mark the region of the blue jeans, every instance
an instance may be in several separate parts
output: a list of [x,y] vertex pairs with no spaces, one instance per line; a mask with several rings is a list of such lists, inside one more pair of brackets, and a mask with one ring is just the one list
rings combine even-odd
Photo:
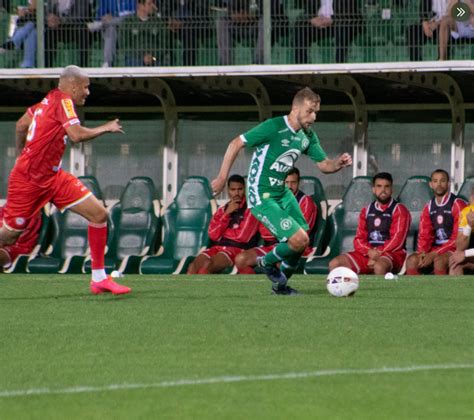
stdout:
[[36,58],[37,40],[37,34],[34,22],[26,22],[23,26],[17,27],[11,39],[14,44],[16,49],[20,49],[23,42],[24,50],[24,54],[22,64],[21,62],[20,67],[25,68],[31,68],[35,67]]

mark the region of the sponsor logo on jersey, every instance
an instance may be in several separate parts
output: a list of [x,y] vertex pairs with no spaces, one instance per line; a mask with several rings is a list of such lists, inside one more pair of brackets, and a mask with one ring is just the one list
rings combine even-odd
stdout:
[[291,142],[287,139],[283,139],[282,141],[281,139],[281,145],[284,147],[288,147],[290,143]]
[[265,215],[261,216],[261,221],[265,226],[272,234],[276,234],[277,230],[275,227]]
[[289,230],[292,226],[292,221],[289,219],[282,219],[280,223],[280,227],[284,230]]
[[271,166],[270,169],[280,173],[284,173],[288,172],[292,168],[293,168],[295,163],[300,155],[300,151],[296,149],[291,149],[279,156]]
[[284,181],[271,177],[269,177],[269,181],[271,186],[280,186],[284,185]]
[[26,220],[24,219],[26,218],[21,217],[17,217],[15,220],[16,224],[20,226],[24,225]]
[[258,194],[258,184],[269,145],[265,145],[264,147],[259,147],[255,150],[250,167],[249,171],[248,182],[248,207],[251,208],[261,203],[260,198]]
[[61,102],[62,105],[66,115],[69,118],[77,118],[77,115],[74,108],[74,105],[71,99],[62,99]]

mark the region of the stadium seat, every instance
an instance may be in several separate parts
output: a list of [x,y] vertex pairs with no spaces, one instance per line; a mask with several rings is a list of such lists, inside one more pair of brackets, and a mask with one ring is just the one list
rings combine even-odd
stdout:
[[410,253],[416,250],[417,238],[420,216],[425,205],[433,196],[433,192],[429,186],[430,178],[426,176],[413,176],[408,178],[402,187],[398,196],[397,200],[404,204],[410,212],[412,218],[412,222],[410,228],[407,238],[407,251]]
[[353,179],[346,190],[341,203],[337,205],[334,211],[327,220],[327,227],[324,236],[328,242],[323,254],[310,257],[306,262],[304,269],[305,274],[324,274],[328,272],[328,265],[330,260],[341,253],[353,249],[353,239],[356,233],[361,209],[373,200],[372,185],[372,178],[367,176],[360,176]]
[[[79,273],[83,272],[83,264],[89,253],[88,242],[88,221],[81,216],[67,209],[64,213],[57,211],[53,213],[51,217],[52,233],[52,239],[50,244],[44,253],[29,261],[27,265],[27,271],[31,273]],[[102,198],[101,190],[97,181],[94,177],[90,176],[78,177],[82,182],[98,199]],[[109,233],[111,229],[111,224],[109,220]]]
[[111,215],[114,227],[114,238],[112,242],[110,251],[106,258],[115,260],[119,266],[118,271],[125,273],[138,273],[140,260],[146,255],[154,254],[156,241],[161,231],[160,214],[160,204],[156,197],[157,195],[154,183],[149,177],[138,177],[131,178],[123,192],[120,201],[111,209]]
[[300,178],[300,188],[303,192],[311,197],[315,203],[318,209],[317,218],[311,236],[311,245],[314,249],[314,254],[319,256],[322,252],[321,246],[324,232],[326,227],[328,210],[328,204],[323,186],[318,178],[309,176],[304,176]]
[[194,256],[198,254],[202,248],[208,244],[208,226],[213,213],[217,209],[208,180],[203,177],[194,176],[186,179],[173,202],[165,211],[163,226],[163,242],[156,256],[145,257],[140,263],[140,274],[167,274],[184,272]]
[[26,254],[18,255],[17,257],[8,268],[2,269],[6,273],[27,273],[27,266],[28,262],[36,257],[40,252],[44,252],[48,244],[49,239],[50,227],[50,205],[48,204],[41,210],[41,227],[39,233],[38,240],[36,245],[33,249],[30,254]]
[[465,179],[459,190],[457,195],[461,198],[469,202],[471,194],[472,188],[474,188],[474,176],[470,176],[466,178]]

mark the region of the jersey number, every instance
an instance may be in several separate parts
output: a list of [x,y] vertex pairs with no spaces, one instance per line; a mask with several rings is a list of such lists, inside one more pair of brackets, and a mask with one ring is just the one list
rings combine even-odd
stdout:
[[37,109],[34,114],[33,117],[33,118],[29,126],[27,135],[26,140],[28,142],[32,140],[34,136],[37,123],[36,118],[42,113],[42,109]]

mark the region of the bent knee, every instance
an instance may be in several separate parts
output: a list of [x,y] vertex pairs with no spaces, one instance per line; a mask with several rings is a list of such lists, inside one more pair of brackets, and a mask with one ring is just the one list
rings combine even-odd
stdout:
[[90,218],[89,220],[91,223],[95,223],[100,224],[107,222],[108,213],[106,209],[105,208],[101,206],[94,213]]
[[300,233],[291,237],[288,242],[288,245],[294,250],[298,252],[303,252],[309,244],[309,238],[305,231],[304,233]]

